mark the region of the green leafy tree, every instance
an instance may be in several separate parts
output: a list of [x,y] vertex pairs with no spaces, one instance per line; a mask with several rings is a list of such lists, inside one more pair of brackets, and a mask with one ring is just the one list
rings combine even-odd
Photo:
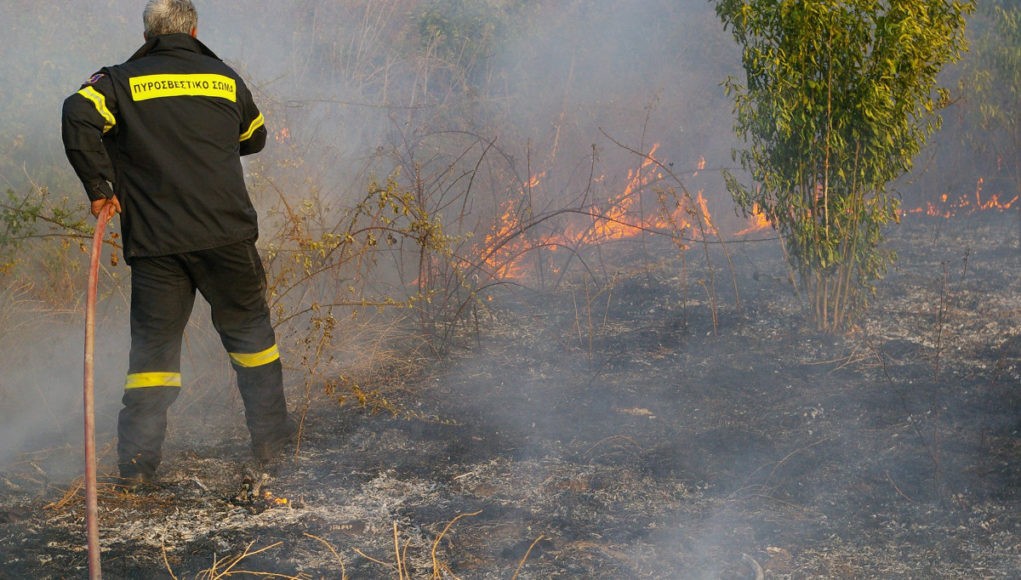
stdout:
[[965,46],[965,15],[974,8],[971,2],[932,0],[716,0],[716,13],[742,48],[745,84],[731,78],[724,84],[735,103],[735,131],[746,141],[746,148],[733,153],[756,185],[744,186],[732,173],[726,176],[729,191],[745,213],[762,212],[781,236],[789,262],[796,271],[819,331],[846,330],[894,256],[881,248],[883,226],[898,219],[898,198],[888,190],[890,182],[912,168],[912,159],[942,122],[938,112],[948,101],[948,91],[937,86],[937,76],[944,65],[957,60]]
[[995,155],[997,168],[1014,188],[1014,194],[1021,196],[1021,120],[1018,113],[1021,109],[1021,7],[1014,2],[989,0],[981,5],[976,15],[983,26],[974,40],[974,48],[961,84],[971,128],[967,140],[978,149]]
[[488,71],[488,63],[496,48],[507,32],[508,13],[502,2],[491,0],[436,0],[428,3],[419,20],[418,27],[423,50],[434,55],[462,72],[466,85],[476,87],[482,84]]

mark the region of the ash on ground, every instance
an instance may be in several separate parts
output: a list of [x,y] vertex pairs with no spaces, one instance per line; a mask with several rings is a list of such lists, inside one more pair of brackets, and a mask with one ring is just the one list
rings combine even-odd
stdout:
[[[252,470],[241,428],[177,427],[170,435],[159,486],[132,494],[100,486],[103,571],[109,578],[262,574],[288,577],[643,578],[1019,577],[1021,568],[1021,282],[1014,216],[987,221],[905,223],[890,234],[900,259],[881,283],[865,321],[845,338],[813,334],[806,326],[774,242],[731,244],[731,255],[700,266],[646,257],[657,245],[623,245],[602,255],[603,285],[578,280],[545,290],[498,289],[465,346],[408,376],[388,396],[400,410],[396,416],[316,401],[306,419],[300,449],[269,476]],[[5,467],[0,480],[0,575],[11,577],[83,577],[87,564],[82,495],[72,475],[50,473],[46,458],[78,450],[52,447]],[[657,264],[635,271],[620,264]],[[101,469],[110,471],[109,448]]]

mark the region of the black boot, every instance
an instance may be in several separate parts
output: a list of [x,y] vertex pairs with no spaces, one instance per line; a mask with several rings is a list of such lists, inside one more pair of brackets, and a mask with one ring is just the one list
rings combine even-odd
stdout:
[[126,481],[143,481],[150,484],[155,478],[155,474],[162,458],[162,448],[165,438],[167,426],[167,411],[179,394],[180,387],[147,387],[126,390],[122,399],[124,406],[118,416],[118,466],[121,478]]
[[253,453],[258,461],[265,462],[276,460],[293,441],[297,430],[296,423],[288,415],[282,380],[282,366],[279,359],[268,364],[249,368],[237,367],[238,386],[245,406],[246,421],[251,437]]

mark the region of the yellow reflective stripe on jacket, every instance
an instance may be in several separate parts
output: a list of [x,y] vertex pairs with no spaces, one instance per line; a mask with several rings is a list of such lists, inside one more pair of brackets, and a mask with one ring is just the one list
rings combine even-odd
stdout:
[[182,385],[181,374],[177,372],[145,372],[128,374],[125,383],[125,389],[168,386],[173,387],[179,387]]
[[264,116],[260,113],[257,118],[253,120],[247,131],[240,135],[240,141],[245,141],[251,138],[255,131],[260,127],[264,126]]
[[278,346],[274,344],[273,346],[261,352],[248,354],[244,353],[228,353],[233,362],[239,366],[248,368],[261,366],[275,361],[279,359],[279,351]]
[[129,78],[129,82],[133,101],[141,101],[158,98],[188,96],[200,96],[220,98],[236,103],[236,83],[234,79],[223,75],[215,74],[157,74]]
[[105,96],[90,86],[77,91],[78,93],[93,103],[97,111],[103,118],[105,122],[103,130],[104,134],[116,125],[116,120],[114,116],[107,107]]

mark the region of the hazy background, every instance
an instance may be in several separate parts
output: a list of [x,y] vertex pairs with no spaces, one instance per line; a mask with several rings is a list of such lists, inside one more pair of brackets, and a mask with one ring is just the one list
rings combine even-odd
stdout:
[[[266,116],[270,137],[266,152],[246,161],[250,187],[262,220],[261,247],[285,270],[284,249],[293,241],[291,212],[303,213],[304,235],[314,237],[333,228],[376,182],[391,177],[402,187],[426,197],[449,233],[481,235],[491,228],[505,200],[516,199],[531,176],[543,176],[527,193],[536,212],[601,200],[617,195],[641,160],[636,154],[658,146],[656,157],[677,172],[690,192],[703,191],[714,216],[734,231],[739,225],[717,171],[732,164],[731,106],[719,85],[727,76],[741,73],[737,47],[715,18],[711,4],[702,0],[438,0],[248,0],[231,2],[198,2],[200,39],[246,78]],[[60,445],[79,446],[82,330],[88,225],[83,194],[64,157],[60,141],[60,102],[101,66],[122,62],[142,44],[141,0],[63,1],[3,0],[0,15],[9,31],[0,38],[0,179],[6,192],[0,304],[0,465],[26,451]],[[401,296],[417,273],[400,247],[395,255],[377,259],[370,276],[365,270],[316,279],[287,294],[277,311],[290,388],[317,387],[343,369],[371,363],[410,315],[354,306],[331,311],[346,327],[328,338],[304,307],[313,302],[337,302],[338,287],[357,282],[357,297]],[[127,359],[127,267],[104,259],[97,368],[100,444],[110,441]],[[960,143],[960,131],[943,131],[921,160],[920,171],[902,184],[906,205],[970,193],[991,162]],[[186,344],[186,393],[237,412],[229,369],[199,305]],[[457,248],[467,251],[475,242],[464,239]],[[966,122],[960,114],[947,124]]]

